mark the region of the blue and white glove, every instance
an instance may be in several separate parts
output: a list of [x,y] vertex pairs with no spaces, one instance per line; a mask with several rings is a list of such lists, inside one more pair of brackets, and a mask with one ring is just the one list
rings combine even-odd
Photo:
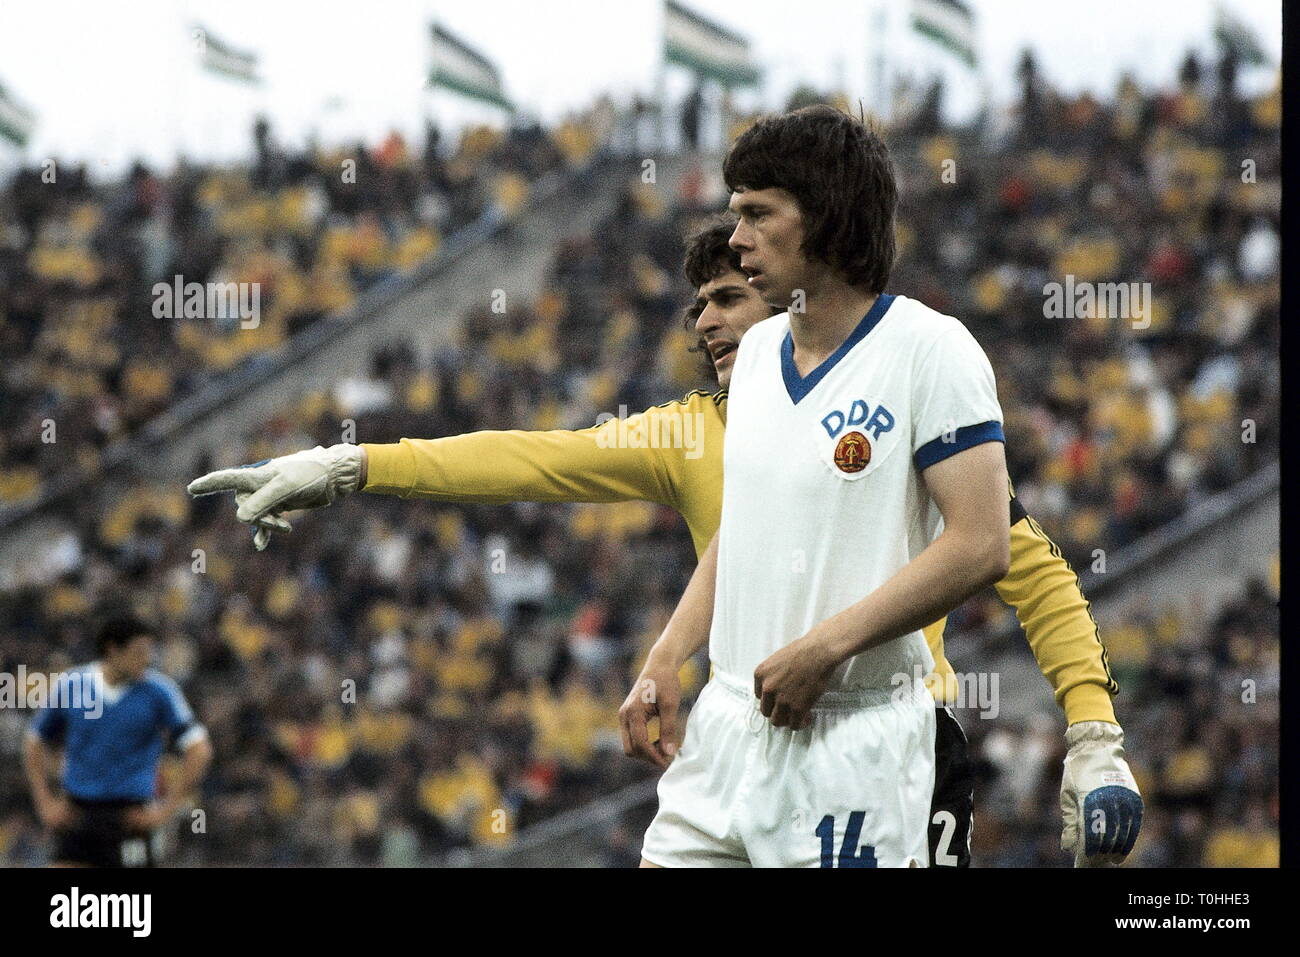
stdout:
[[235,493],[238,520],[254,526],[254,545],[259,552],[265,548],[273,531],[289,532],[293,527],[280,516],[282,512],[328,505],[357,489],[360,483],[362,453],[359,445],[337,444],[327,448],[319,447],[248,465],[214,471],[192,481],[187,487],[188,492],[195,496],[231,491]]
[[1061,793],[1063,824],[1061,850],[1074,854],[1076,867],[1119,865],[1131,851],[1140,831],[1144,805],[1134,778],[1124,756],[1122,729],[1118,725],[1101,721],[1087,721],[1070,725],[1066,732],[1067,750]]

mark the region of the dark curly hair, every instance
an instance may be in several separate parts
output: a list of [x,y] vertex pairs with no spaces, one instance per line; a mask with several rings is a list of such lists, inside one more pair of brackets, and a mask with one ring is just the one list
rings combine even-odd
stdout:
[[832,106],[816,105],[760,120],[737,139],[724,161],[723,174],[729,191],[781,188],[794,195],[802,215],[805,233],[802,251],[807,258],[824,262],[841,273],[851,285],[879,294],[885,290],[896,254],[894,227],[898,190],[887,146],[874,127]]
[[730,247],[729,240],[736,226],[735,219],[718,221],[702,229],[688,240],[684,262],[684,274],[692,289],[696,290],[726,270],[741,272],[739,253]]

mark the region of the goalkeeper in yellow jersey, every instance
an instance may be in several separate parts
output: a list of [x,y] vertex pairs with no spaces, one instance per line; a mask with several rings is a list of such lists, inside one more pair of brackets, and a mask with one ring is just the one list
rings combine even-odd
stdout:
[[[728,386],[735,349],[746,330],[774,313],[745,279],[737,254],[728,245],[733,226],[718,224],[692,238],[684,270],[697,295],[689,314],[713,365],[721,391],[698,391],[633,416],[574,431],[485,431],[437,439],[401,439],[400,443],[321,446],[249,466],[218,470],[189,484],[191,495],[235,492],[238,518],[254,527],[256,547],[264,549],[273,531],[289,532],[284,512],[326,505],[355,490],[460,503],[648,501],[672,507],[685,518],[698,556],[719,528],[722,493],[722,456]],[[1117,691],[1096,626],[1076,577],[1055,545],[1010,494],[1011,565],[996,591],[1015,611],[1039,665],[1067,719],[1067,751],[1061,792],[1062,846],[1080,866],[1120,863],[1131,851],[1142,822],[1142,801],[1124,755],[1122,734],[1110,700]],[[952,712],[958,682],[943,649],[943,620],[924,630],[936,665],[928,681],[937,704],[935,778],[929,832],[931,866],[969,866],[974,781],[965,735]],[[677,668],[652,654],[619,714],[626,752],[666,768],[681,737]],[[650,436],[684,436],[698,422],[704,427],[693,443],[652,441]],[[660,721],[659,739],[650,742],[647,724],[653,716]],[[640,693],[648,680],[657,691],[652,697]],[[626,441],[634,433],[645,441]]]

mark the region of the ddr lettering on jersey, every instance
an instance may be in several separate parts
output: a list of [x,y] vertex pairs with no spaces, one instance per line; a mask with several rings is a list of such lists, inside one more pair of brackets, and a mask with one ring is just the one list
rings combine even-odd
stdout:
[[[872,593],[921,552],[939,532],[942,520],[920,477],[925,468],[974,445],[1004,439],[992,368],[979,345],[960,322],[907,297],[882,295],[843,345],[805,378],[795,368],[788,313],[758,323],[743,338],[732,375],[724,453],[724,488],[715,607],[709,650],[715,669],[749,684],[756,665],[824,620]],[[894,688],[894,676],[930,672],[934,663],[920,630],[858,655],[839,669],[830,688]]]

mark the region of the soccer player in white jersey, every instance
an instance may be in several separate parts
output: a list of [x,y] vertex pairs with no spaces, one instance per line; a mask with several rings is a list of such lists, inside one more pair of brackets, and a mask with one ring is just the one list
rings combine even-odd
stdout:
[[783,312],[752,327],[738,349],[731,378],[721,525],[652,655],[661,667],[680,665],[708,640],[713,673],[688,721],[684,742],[659,782],[659,811],[644,837],[643,866],[926,866],[935,730],[934,699],[916,678],[934,664],[920,629],[1008,572],[1007,475],[992,367],[962,323],[885,289],[894,258],[895,183],[888,150],[873,130],[841,111],[820,106],[762,120],[736,141],[723,166],[738,224],[731,240],[751,285]]

